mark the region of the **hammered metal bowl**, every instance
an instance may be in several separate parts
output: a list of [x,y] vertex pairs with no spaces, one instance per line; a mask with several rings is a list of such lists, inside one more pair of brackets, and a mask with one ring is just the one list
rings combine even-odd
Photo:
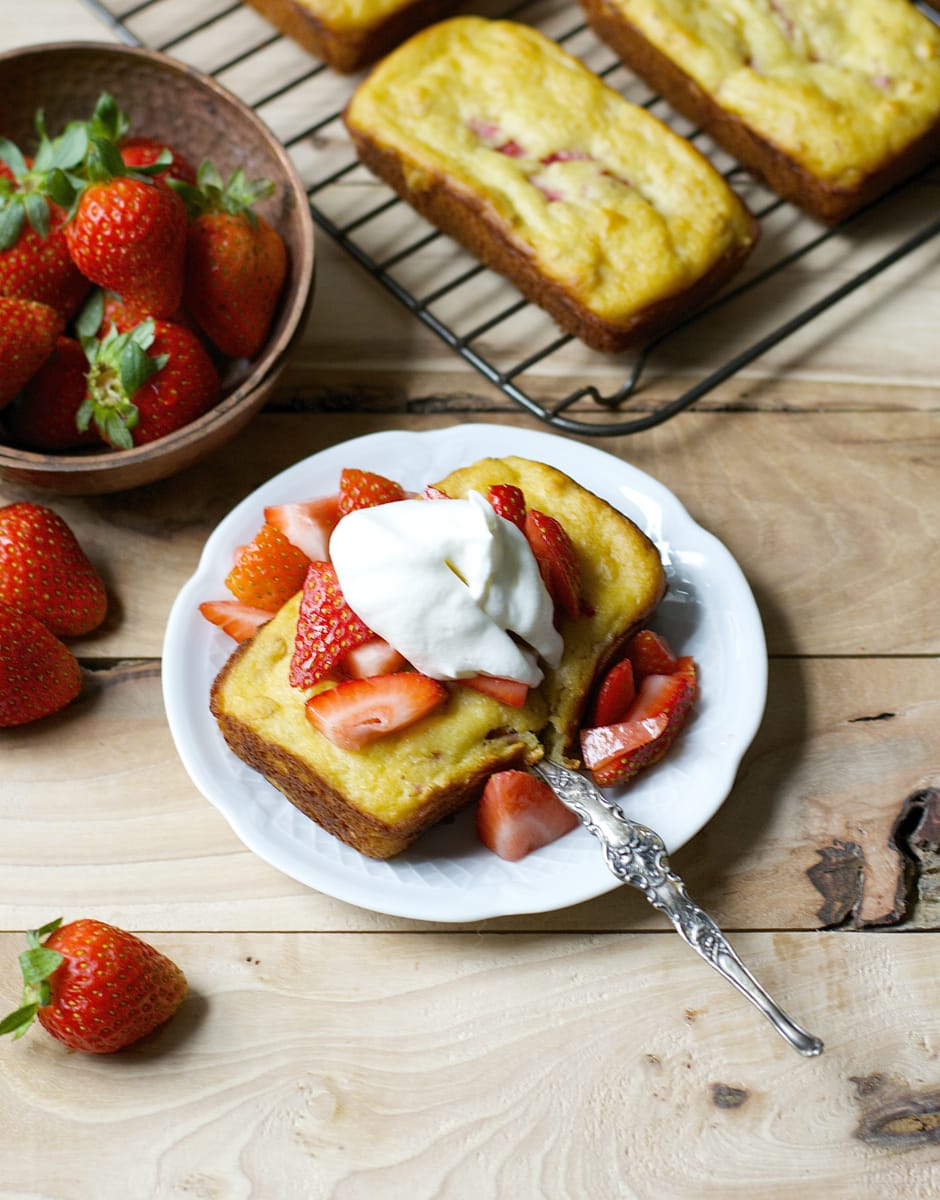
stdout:
[[304,324],[314,292],[314,230],[305,189],[285,149],[265,125],[247,106],[212,79],[163,53],[113,44],[51,43],[0,54],[0,132],[30,153],[35,141],[34,118],[37,109],[43,109],[47,129],[55,135],[68,120],[88,118],[101,92],[110,92],[130,118],[130,133],[167,140],[195,165],[205,158],[212,159],[224,177],[240,165],[249,178],[270,177],[276,184],[275,194],[256,208],[285,238],[289,255],[289,275],[267,344],[255,359],[222,367],[222,398],[215,408],[189,425],[157,441],[128,450],[96,450],[58,454],[26,451],[0,441],[0,478],[69,494],[97,494],[122,490],[157,481],[190,466],[235,436],[265,403]]

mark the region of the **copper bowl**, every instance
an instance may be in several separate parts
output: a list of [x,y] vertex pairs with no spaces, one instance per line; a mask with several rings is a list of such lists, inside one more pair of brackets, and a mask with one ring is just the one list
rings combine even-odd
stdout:
[[314,230],[305,188],[285,149],[253,111],[214,80],[160,52],[117,45],[78,42],[45,44],[0,54],[3,100],[0,104],[0,132],[29,152],[34,144],[34,112],[42,108],[49,133],[57,133],[68,120],[88,118],[101,92],[109,92],[130,118],[131,135],[144,134],[170,142],[194,165],[211,158],[224,177],[241,165],[249,178],[271,178],[277,186],[274,195],[256,208],[285,238],[289,255],[289,274],[277,315],[262,352],[250,362],[232,363],[222,369],[222,397],[215,409],[165,438],[132,449],[58,453],[35,452],[0,443],[0,478],[69,494],[97,494],[127,489],[160,480],[193,464],[235,436],[265,403],[303,326],[312,299],[314,276]]

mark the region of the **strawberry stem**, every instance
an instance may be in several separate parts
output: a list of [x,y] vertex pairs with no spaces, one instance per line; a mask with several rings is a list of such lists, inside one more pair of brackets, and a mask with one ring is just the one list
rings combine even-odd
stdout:
[[42,940],[58,929],[61,924],[61,917],[35,930],[26,933],[28,948],[20,954],[19,961],[24,983],[21,1006],[0,1021],[0,1035],[13,1034],[15,1040],[22,1037],[31,1026],[39,1009],[50,1003],[50,978],[64,961],[62,954],[42,944]]

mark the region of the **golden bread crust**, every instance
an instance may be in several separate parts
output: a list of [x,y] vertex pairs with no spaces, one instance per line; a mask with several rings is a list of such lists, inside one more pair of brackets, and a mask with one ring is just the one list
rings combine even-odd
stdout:
[[511,279],[527,298],[547,311],[561,328],[598,350],[616,352],[648,339],[699,305],[740,268],[758,239],[757,222],[705,158],[646,111],[629,103],[543,34],[513,22],[458,16],[417,34],[378,65],[353,94],[343,118],[361,161],[422,214],[491,268]]
[[821,21],[819,5],[797,0],[771,7],[762,0],[741,0],[731,8],[708,0],[579,0],[591,27],[632,70],[777,193],[826,224],[842,220],[940,156],[940,32],[905,0],[854,0],[849,6],[835,0]]
[[586,593],[595,613],[562,625],[566,649],[561,666],[530,692],[525,706],[514,709],[469,688],[455,685],[444,707],[410,727],[353,752],[340,749],[309,725],[303,707],[312,691],[292,688],[288,677],[301,595],[297,595],[248,641],[237,647],[215,679],[209,706],[230,749],[287,796],[296,807],[328,831],[369,857],[386,858],[399,853],[431,826],[477,799],[490,773],[530,765],[546,752],[570,756],[576,744],[581,714],[596,677],[631,632],[651,615],[665,590],[665,575],[656,549],[628,518],[554,468],[520,458],[485,459],[438,482],[453,499],[500,481],[523,487],[529,506],[559,516],[579,550]]

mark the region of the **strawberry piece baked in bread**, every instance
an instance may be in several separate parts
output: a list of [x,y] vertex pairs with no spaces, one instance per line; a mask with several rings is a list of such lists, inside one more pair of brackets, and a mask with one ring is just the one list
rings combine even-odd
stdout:
[[577,765],[580,760],[579,731],[595,682],[655,610],[665,590],[665,573],[656,547],[632,521],[558,469],[525,458],[485,458],[438,481],[420,498],[404,498],[345,512],[341,501],[328,540],[331,562],[312,562],[304,587],[238,646],[213,683],[210,707],[230,748],[321,826],[367,856],[384,859],[399,853],[439,820],[478,799],[493,773],[529,766],[547,753]]
[[521,23],[458,16],[415,35],[374,68],[346,106],[345,123],[361,161],[423,215],[493,269],[509,278],[529,300],[545,309],[560,327],[596,350],[617,352],[648,339],[701,304],[741,267],[757,241],[757,222],[714,167],[692,145],[643,108],[628,102],[549,38]]

